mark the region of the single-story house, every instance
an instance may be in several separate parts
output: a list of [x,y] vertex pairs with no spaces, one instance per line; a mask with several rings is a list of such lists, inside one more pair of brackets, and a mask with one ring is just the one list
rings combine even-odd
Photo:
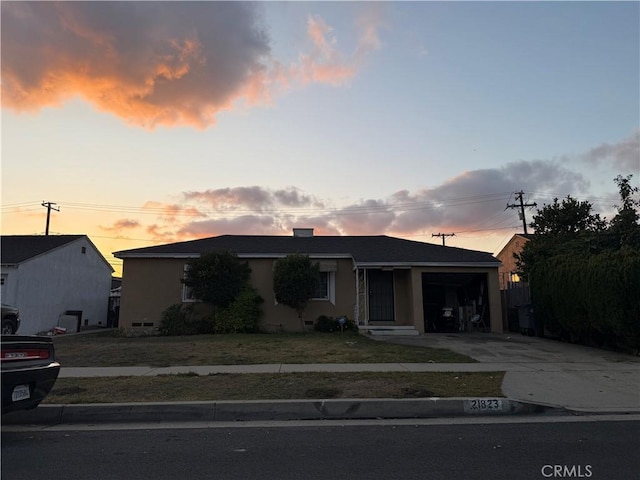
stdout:
[[251,269],[251,282],[265,301],[263,307],[262,329],[268,331],[300,331],[300,324],[294,310],[275,301],[272,276],[274,262],[290,254],[303,254],[318,262],[322,274],[317,296],[311,300],[304,314],[305,323],[309,329],[320,315],[350,317],[364,330],[410,331],[417,333],[450,329],[457,331],[476,315],[494,332],[502,332],[501,308],[498,280],[499,261],[489,253],[425,243],[386,236],[315,236],[312,229],[294,229],[294,236],[225,235],[196,240],[115,252],[114,256],[123,260],[123,276],[120,317],[120,327],[158,327],[163,311],[173,304],[194,301],[181,281],[188,261],[210,251],[230,251],[248,262]]
[[1,275],[1,292],[2,302],[17,307],[20,312],[21,324],[18,334],[34,334],[50,330],[58,325],[75,332],[84,325],[106,325],[111,279],[114,270],[86,235],[2,235],[0,241]]

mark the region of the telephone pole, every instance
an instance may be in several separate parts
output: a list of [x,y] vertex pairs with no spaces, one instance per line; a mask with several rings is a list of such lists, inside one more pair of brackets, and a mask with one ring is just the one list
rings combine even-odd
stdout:
[[53,210],[58,212],[61,210],[58,208],[52,207],[58,203],[49,202],[46,202],[42,201],[42,206],[47,208],[46,226],[45,235],[48,236],[49,234],[49,230],[50,220],[51,210]]
[[535,203],[524,203],[524,198],[523,200],[524,192],[524,191],[516,192],[516,200],[519,200],[519,204],[508,204],[506,208],[520,208],[519,216],[523,223],[524,234],[527,235],[527,225],[525,215],[525,207],[535,207],[538,205]]
[[451,233],[447,234],[443,233],[438,233],[436,234],[432,234],[432,237],[442,237],[442,245],[445,246],[445,237],[451,237],[455,236],[455,233]]

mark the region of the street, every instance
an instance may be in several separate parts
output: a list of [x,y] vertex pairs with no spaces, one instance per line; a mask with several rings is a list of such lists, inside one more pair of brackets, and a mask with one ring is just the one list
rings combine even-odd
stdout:
[[223,426],[199,425],[124,425],[34,428],[2,428],[2,477],[13,480],[40,478],[57,479],[112,479],[117,480],[170,479],[508,479],[583,478],[623,480],[636,478],[640,469],[640,421],[636,415],[631,418],[536,418],[512,420],[472,419],[473,423],[442,419],[424,421],[285,422],[264,425],[238,424]]

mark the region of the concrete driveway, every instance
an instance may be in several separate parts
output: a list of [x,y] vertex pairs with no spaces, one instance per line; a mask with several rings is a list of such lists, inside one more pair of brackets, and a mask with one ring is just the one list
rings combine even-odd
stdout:
[[378,340],[411,345],[420,345],[451,350],[471,357],[482,363],[497,363],[502,369],[506,366],[507,370],[502,387],[504,395],[513,399],[563,407],[578,411],[617,412],[640,412],[640,357],[611,351],[566,343],[551,339],[523,336],[519,334],[491,334],[467,333],[463,334],[428,334],[415,337],[383,336],[371,337]]

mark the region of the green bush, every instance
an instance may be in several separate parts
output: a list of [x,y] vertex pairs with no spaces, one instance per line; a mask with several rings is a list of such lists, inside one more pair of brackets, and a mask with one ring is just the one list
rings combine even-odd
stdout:
[[159,334],[166,336],[193,335],[205,333],[212,333],[212,326],[210,321],[205,317],[197,316],[194,312],[194,308],[192,304],[185,305],[181,304],[174,304],[169,307],[163,312],[159,328]]
[[263,300],[256,290],[250,287],[245,287],[233,301],[229,306],[217,310],[213,316],[213,333],[254,333],[259,331],[259,320],[262,313],[261,306]]
[[556,256],[538,263],[531,271],[532,296],[537,319],[543,322],[547,329],[582,342],[599,344],[606,343],[640,350],[640,298],[636,292],[640,291],[640,253],[629,249],[622,249],[589,255],[580,254]]
[[[338,319],[324,315],[319,316],[314,325],[314,328],[316,331],[329,333],[332,332],[341,331],[341,327]],[[343,316],[337,318],[344,318],[345,322],[342,328],[345,331],[353,331],[357,330],[355,323],[347,317]]]

